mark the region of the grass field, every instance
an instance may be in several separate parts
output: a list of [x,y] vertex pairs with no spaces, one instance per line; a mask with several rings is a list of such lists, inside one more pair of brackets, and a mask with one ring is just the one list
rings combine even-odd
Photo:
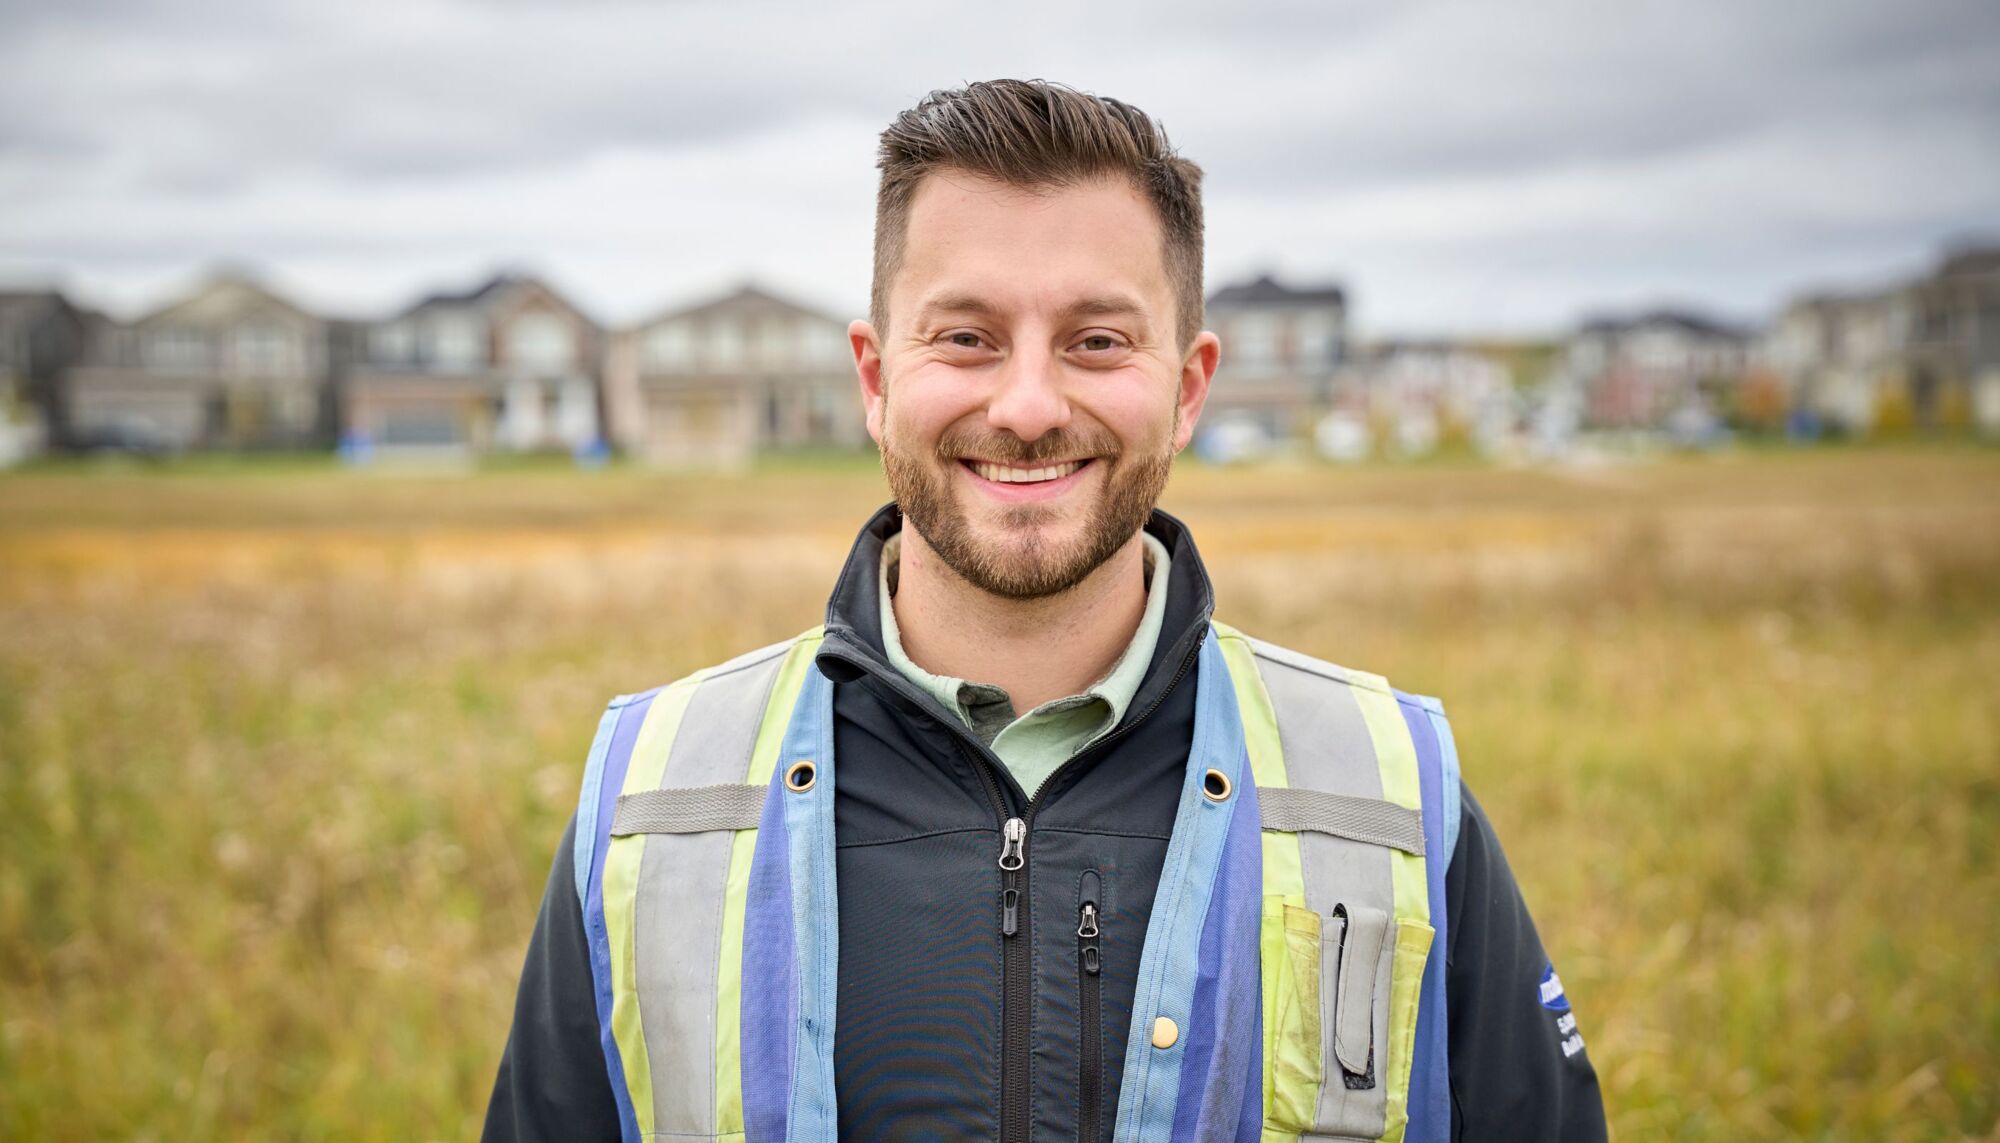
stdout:
[[[0,1138],[458,1139],[475,1135],[504,1038],[522,950],[602,702],[813,625],[854,530],[885,493],[871,469],[830,465],[706,479],[627,473],[356,474],[308,468],[34,472],[0,481]],[[1715,458],[1565,472],[1454,467],[1177,472],[1166,504],[1191,523],[1232,623],[1446,699],[1470,782],[1497,825],[1579,1015],[1620,1139],[2000,1139],[2000,453],[1966,449]]]

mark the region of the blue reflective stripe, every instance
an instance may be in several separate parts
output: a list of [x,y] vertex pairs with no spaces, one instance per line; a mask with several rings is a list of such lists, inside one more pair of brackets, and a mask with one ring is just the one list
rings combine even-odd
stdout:
[[1444,748],[1448,733],[1437,700],[1397,693],[1400,708],[1415,747],[1423,808],[1422,821],[1428,857],[1425,864],[1433,939],[1422,976],[1407,1105],[1406,1143],[1428,1143],[1449,1140],[1450,1130],[1445,964],[1449,938],[1445,880],[1450,851],[1445,841]]
[[[788,843],[798,978],[798,1010],[787,1140],[833,1143],[837,1134],[833,1052],[837,1001],[838,926],[834,832],[833,686],[825,674],[808,668],[776,765]],[[815,778],[812,788],[802,793],[785,788],[784,774],[801,759],[814,762]]]
[[755,846],[746,898],[742,947],[739,1056],[744,1130],[749,1140],[782,1140],[787,1137],[799,1003],[799,985],[784,785],[785,766],[775,766],[773,772]]
[[[1114,1138],[1124,1143],[1169,1139],[1175,1122],[1182,1062],[1185,1055],[1199,965],[1200,941],[1234,813],[1243,799],[1237,795],[1216,803],[1202,795],[1206,770],[1219,769],[1238,789],[1249,780],[1241,720],[1226,663],[1212,628],[1201,648],[1197,685],[1195,726],[1180,801],[1150,919],[1139,968]],[[1164,1015],[1182,1031],[1173,1046],[1163,1049],[1152,1046],[1154,1021]]]
[[1443,854],[1447,865],[1454,854],[1462,822],[1461,779],[1459,759],[1451,729],[1439,699],[1427,696],[1415,696],[1429,714],[1439,742],[1442,795],[1441,812],[1444,842]]
[[612,974],[602,892],[602,873],[616,798],[622,789],[633,745],[659,688],[636,695],[622,696],[608,705],[591,750],[580,795],[574,838],[579,892],[586,932],[601,1042],[625,1141],[639,1143],[639,1129],[612,1025]]
[[1172,1138],[1182,1140],[1257,1142],[1262,1114],[1262,1056],[1259,939],[1262,892],[1261,819],[1254,780],[1237,785],[1235,797],[1244,801],[1232,818],[1200,942],[1197,976],[1188,1025],[1182,1027],[1187,1049],[1182,1062]]

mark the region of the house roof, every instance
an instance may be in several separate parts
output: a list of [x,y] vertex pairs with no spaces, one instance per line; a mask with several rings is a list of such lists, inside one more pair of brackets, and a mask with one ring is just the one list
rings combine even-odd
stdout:
[[595,322],[569,299],[534,275],[506,270],[496,274],[469,290],[432,292],[400,312],[392,320],[403,320],[430,311],[459,309],[476,311],[490,316],[507,305],[538,294],[594,326]]
[[1961,248],[1953,252],[1943,262],[1938,271],[1937,277],[1951,277],[2000,273],[2000,245]]
[[1252,281],[1229,285],[1214,292],[1207,299],[1208,306],[1232,307],[1345,304],[1344,290],[1336,285],[1296,288],[1283,285],[1270,275],[1261,275]]
[[1626,317],[1599,316],[1588,319],[1580,326],[1583,333],[1625,333],[1644,328],[1664,326],[1703,336],[1737,338],[1749,336],[1746,331],[1734,325],[1703,315],[1681,310],[1661,309]]
[[837,324],[837,319],[781,296],[752,283],[746,283],[727,293],[690,305],[670,309],[638,324],[638,328],[647,328],[669,320],[704,317],[714,314],[803,316]]
[[320,318],[273,292],[256,279],[241,271],[225,269],[214,273],[181,298],[157,309],[133,324],[150,324],[166,321],[192,321],[198,323],[225,321],[252,310],[275,310],[295,320],[308,323],[319,323]]
[[68,306],[67,299],[59,292],[52,290],[12,290],[0,292],[0,327],[30,324],[43,317],[52,311]]

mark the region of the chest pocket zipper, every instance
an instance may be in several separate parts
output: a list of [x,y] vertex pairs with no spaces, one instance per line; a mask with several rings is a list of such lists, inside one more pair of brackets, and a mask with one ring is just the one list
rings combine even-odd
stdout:
[[1101,878],[1097,870],[1086,870],[1080,877],[1077,933],[1079,978],[1079,1104],[1078,1139],[1084,1143],[1098,1143],[1102,1136],[1102,1080],[1101,951],[1100,947],[1102,911]]

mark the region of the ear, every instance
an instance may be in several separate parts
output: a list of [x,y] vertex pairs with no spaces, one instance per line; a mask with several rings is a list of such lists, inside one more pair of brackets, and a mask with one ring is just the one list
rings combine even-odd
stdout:
[[1175,453],[1183,450],[1191,440],[1208,394],[1213,377],[1219,363],[1220,347],[1219,338],[1213,332],[1204,330],[1194,339],[1181,366],[1177,399],[1179,407],[1179,424],[1173,442]]
[[854,320],[848,328],[848,335],[855,362],[868,431],[879,447],[882,443],[885,402],[881,372],[880,342],[873,325],[864,320]]

